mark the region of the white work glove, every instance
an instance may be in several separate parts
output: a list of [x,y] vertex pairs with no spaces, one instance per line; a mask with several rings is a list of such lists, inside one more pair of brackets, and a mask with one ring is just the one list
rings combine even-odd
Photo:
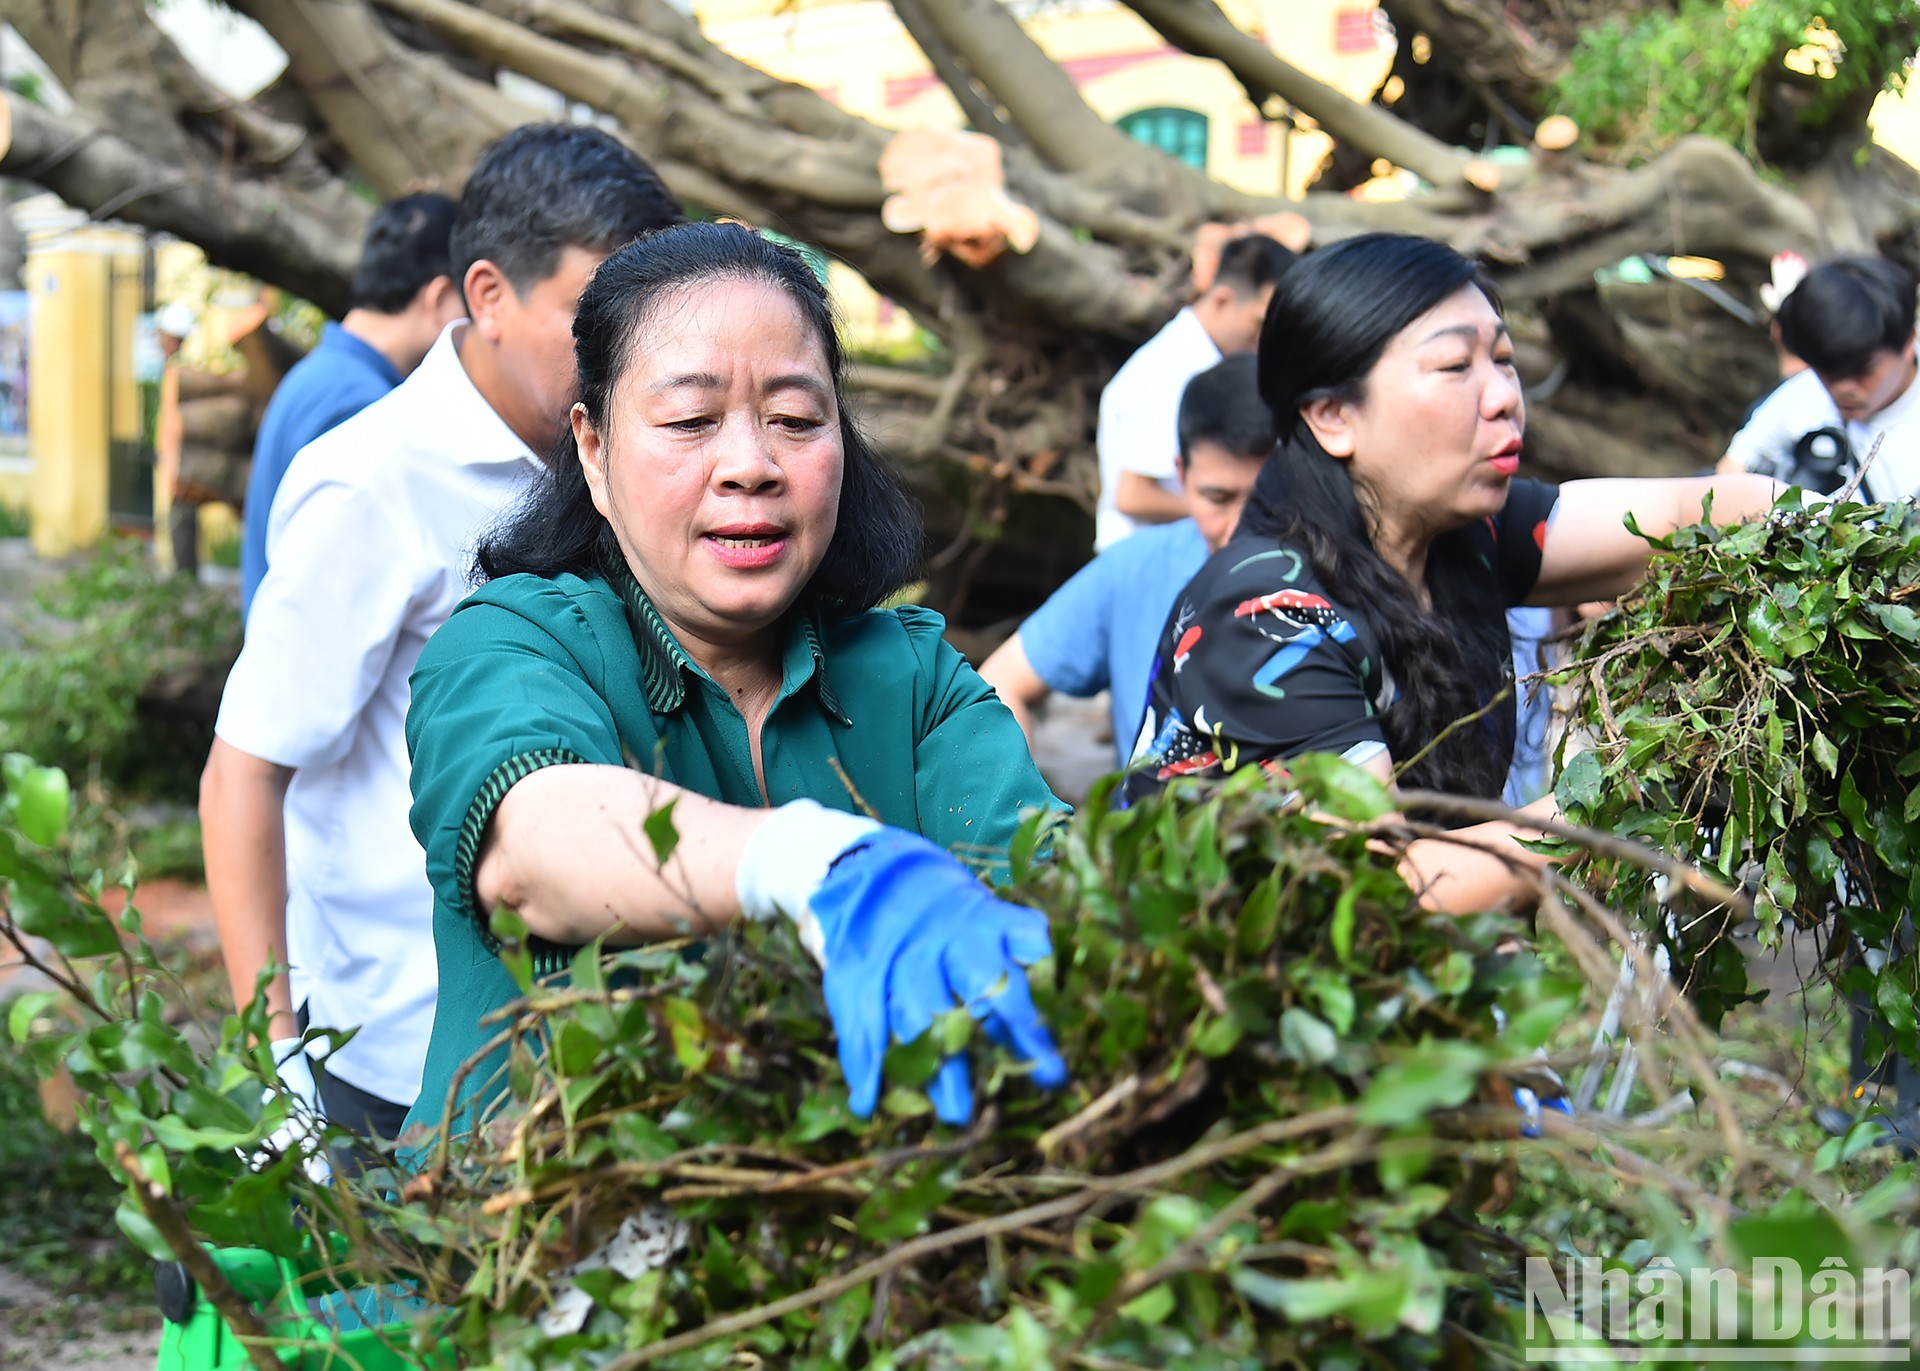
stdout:
[[325,1118],[310,1060],[299,1038],[275,1039],[270,1045],[279,1086],[263,1089],[262,1103],[270,1103],[278,1094],[287,1096],[289,1116],[267,1139],[264,1148],[247,1159],[256,1171],[270,1165],[280,1156],[291,1153],[301,1156],[301,1166],[308,1178],[316,1184],[328,1184],[331,1174],[323,1143]]
[[736,871],[736,892],[743,916],[761,922],[783,914],[796,924],[801,943],[823,971],[827,968],[826,940],[809,902],[836,861],[850,849],[870,839],[884,827],[873,819],[831,809],[807,798],[776,807],[750,840]]

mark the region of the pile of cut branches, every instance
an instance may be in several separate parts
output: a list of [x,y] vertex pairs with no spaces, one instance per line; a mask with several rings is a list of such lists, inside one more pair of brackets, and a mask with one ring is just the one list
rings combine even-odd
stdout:
[[[1573,740],[1556,790],[1563,808],[1584,822],[1686,856],[1723,882],[1754,888],[1762,942],[1771,946],[1795,927],[1822,930],[1841,989],[1876,1004],[1902,1050],[1915,1051],[1916,968],[1905,920],[1920,890],[1920,726],[1920,522],[1911,505],[1802,508],[1790,494],[1767,520],[1725,528],[1698,524],[1658,541],[1647,581],[1586,633],[1572,671],[1580,688]],[[1595,856],[1583,875],[1590,886],[1628,911],[1686,967],[1689,995],[1710,1024],[1747,994],[1744,961],[1726,936],[1745,911],[1675,899],[1645,868]],[[1866,949],[1892,951],[1888,958],[1858,956]]]
[[[1451,1250],[1498,1245],[1475,1213],[1504,1184],[1517,1114],[1485,1076],[1540,1043],[1571,1006],[1545,997],[1537,963],[1488,957],[1509,922],[1426,918],[1360,826],[1327,825],[1252,774],[1213,793],[1111,814],[1102,795],[1055,837],[1054,860],[1030,860],[1043,828],[1030,826],[1016,858],[1016,893],[1054,915],[1057,957],[1034,971],[1034,994],[1076,1076],[1058,1095],[1038,1091],[958,1013],[889,1059],[890,1090],[869,1124],[849,1116],[816,981],[790,936],[749,931],[690,960],[669,949],[578,958],[568,991],[531,995],[514,1020],[513,1106],[473,1150],[429,1149],[407,1227],[454,1258],[414,1276],[429,1301],[455,1308],[548,1304],[541,1277],[596,1249],[625,1217],[653,1204],[672,1212],[683,1248],[665,1267],[628,1279],[607,1271],[593,1278],[600,1305],[576,1346],[636,1348],[617,1364],[706,1364],[694,1348],[744,1345],[794,1366],[842,1366],[891,1355],[984,1364],[1025,1347],[1132,1363],[1205,1355],[1207,1365],[1316,1364],[1365,1337],[1412,1361],[1439,1356],[1452,1322],[1485,1336],[1493,1323],[1490,1279],[1453,1284]],[[939,1128],[919,1090],[943,1052],[970,1043],[979,1065],[981,1114],[969,1131]],[[1385,810],[1385,790],[1334,762],[1307,790],[1356,821]],[[1506,1006],[1508,1036],[1496,1040],[1494,1005]]]
[[[534,983],[495,1025],[510,1043],[507,1098],[495,1117],[461,1139],[415,1138],[364,1180],[316,1188],[289,1157],[255,1172],[244,1163],[283,1122],[257,1004],[208,1039],[176,1021],[164,977],[137,941],[117,949],[97,883],[65,871],[54,774],[15,763],[7,777],[15,827],[0,810],[0,864],[14,874],[0,932],[57,983],[9,1017],[34,1060],[71,1070],[102,1157],[130,1179],[123,1226],[155,1255],[178,1257],[267,1369],[275,1341],[327,1356],[306,1301],[337,1322],[371,1312],[400,1364],[629,1368],[1179,1367],[1408,1365],[1511,1357],[1523,1339],[1527,1258],[1723,1264],[1741,1252],[1832,1251],[1857,1268],[1899,1261],[1913,1186],[1861,1161],[1771,1154],[1718,1087],[1698,1021],[1675,1006],[1672,1064],[1712,1112],[1651,1133],[1547,1114],[1544,1138],[1520,1139],[1513,1085],[1545,1086],[1537,1053],[1584,1037],[1617,920],[1590,896],[1547,882],[1542,929],[1569,948],[1584,978],[1553,974],[1568,958],[1497,951],[1525,932],[1514,919],[1422,914],[1397,872],[1396,846],[1412,832],[1377,781],[1334,758],[1297,761],[1289,794],[1256,771],[1113,813],[1104,788],[1068,824],[1031,823],[1014,848],[1013,893],[1050,915],[1056,952],[1030,979],[1074,1075],[1067,1089],[1043,1093],[959,1011],[888,1058],[889,1088],[871,1122],[850,1116],[815,971],[785,928],[756,926],[690,947],[582,951],[564,983]],[[223,1280],[200,1240],[298,1258],[304,1284],[271,1302]],[[920,1092],[942,1052],[973,1052],[979,1117],[965,1130],[939,1126]],[[513,966],[516,929],[495,918]]]

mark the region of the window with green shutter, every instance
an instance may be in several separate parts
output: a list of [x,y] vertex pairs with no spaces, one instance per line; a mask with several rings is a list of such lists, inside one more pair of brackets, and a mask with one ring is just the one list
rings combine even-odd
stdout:
[[1159,148],[1200,170],[1206,169],[1208,142],[1208,119],[1195,111],[1169,107],[1157,107],[1137,111],[1121,118],[1118,126],[1134,139]]

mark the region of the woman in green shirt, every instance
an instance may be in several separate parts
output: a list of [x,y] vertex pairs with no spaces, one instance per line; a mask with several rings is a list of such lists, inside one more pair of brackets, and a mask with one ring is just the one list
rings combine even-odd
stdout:
[[[424,648],[414,675],[407,726],[415,800],[411,816],[433,886],[439,1005],[413,1123],[472,1122],[504,1089],[504,1051],[455,1080],[493,1032],[481,1020],[519,995],[488,931],[490,910],[509,906],[527,923],[539,973],[559,972],[594,937],[632,944],[784,914],[818,961],[855,1113],[872,1112],[889,1039],[912,1039],[955,1003],[968,1003],[993,1038],[1031,1061],[1036,1082],[1057,1086],[1066,1072],[1028,997],[1023,968],[1050,951],[1043,918],[995,899],[955,855],[996,866],[1025,810],[1056,807],[1012,716],[943,637],[939,615],[873,606],[911,576],[922,533],[900,488],[844,412],[842,357],[825,291],[798,255],[736,225],[686,224],[634,242],[605,261],[581,298],[574,325],[580,392],[567,442],[522,511],[480,549],[481,586]],[[967,1063],[954,1057],[928,1087],[939,1115],[960,1122],[972,1113]],[[669,803],[679,843],[662,867],[641,824]]]

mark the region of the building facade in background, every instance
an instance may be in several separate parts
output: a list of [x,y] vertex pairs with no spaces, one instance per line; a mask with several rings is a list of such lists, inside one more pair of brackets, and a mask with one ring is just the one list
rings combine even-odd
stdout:
[[[1310,119],[1296,115],[1294,124],[1265,118],[1224,66],[1176,50],[1134,13],[1112,0],[1052,0],[1011,5],[1035,40],[1072,78],[1089,106],[1102,117],[1229,185],[1254,194],[1300,197],[1332,144]],[[719,47],[774,76],[808,86],[848,112],[889,128],[964,128],[965,116],[885,0],[693,0],[704,33]],[[1386,77],[1395,51],[1392,32],[1373,0],[1223,0],[1222,8],[1244,30],[1263,38],[1289,63],[1356,99],[1367,100]],[[857,347],[909,347],[916,327],[846,267],[835,265],[831,279]]]

